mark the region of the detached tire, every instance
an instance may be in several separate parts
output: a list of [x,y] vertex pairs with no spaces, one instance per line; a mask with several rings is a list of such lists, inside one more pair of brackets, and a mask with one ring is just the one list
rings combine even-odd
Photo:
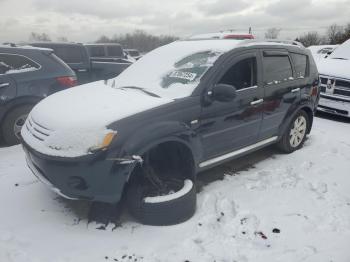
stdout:
[[29,105],[24,105],[26,106],[20,106],[11,110],[5,117],[4,121],[1,128],[3,138],[6,144],[10,146],[15,145],[20,143],[20,136],[19,138],[21,128],[24,124],[25,120],[27,117],[33,106]]
[[135,183],[130,185],[127,192],[127,202],[130,214],[142,223],[148,225],[156,225],[158,226],[173,225],[181,223],[192,217],[196,209],[196,189],[194,183],[190,180],[185,180],[181,190],[169,195],[157,197],[146,197],[145,194],[146,189],[145,186],[139,183]]
[[287,153],[291,153],[301,148],[303,145],[305,141],[307,134],[307,132],[310,126],[310,121],[308,116],[306,112],[302,110],[300,110],[293,118],[291,122],[277,145],[283,152]]

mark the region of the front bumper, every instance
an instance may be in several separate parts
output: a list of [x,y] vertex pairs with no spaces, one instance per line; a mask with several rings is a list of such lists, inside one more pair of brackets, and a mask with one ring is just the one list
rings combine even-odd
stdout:
[[53,157],[44,155],[31,148],[23,142],[23,148],[25,152],[28,166],[35,176],[52,190],[62,196],[69,199],[78,199],[111,203],[117,203],[120,199],[126,182],[135,166],[140,161],[131,157],[126,159],[107,159],[107,151],[100,154],[93,154],[73,159],[69,158]]
[[321,94],[321,95],[317,109],[317,110],[337,115],[345,116],[346,117],[350,117],[350,99],[340,99],[334,96],[325,95]]

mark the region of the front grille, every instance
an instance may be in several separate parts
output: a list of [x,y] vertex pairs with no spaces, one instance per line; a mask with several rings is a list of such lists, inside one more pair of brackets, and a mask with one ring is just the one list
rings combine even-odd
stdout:
[[50,135],[52,131],[53,130],[48,129],[34,121],[34,119],[30,116],[29,115],[25,125],[25,126],[28,132],[36,139],[41,141],[45,141]]
[[345,110],[337,109],[330,107],[319,105],[317,106],[320,108],[322,108],[328,111],[329,112],[336,113],[340,114],[345,115],[347,116],[349,112]]
[[346,96],[350,96],[350,88],[349,90],[339,89],[335,89],[334,92],[334,94]]
[[345,88],[349,88],[349,92],[350,90],[350,81],[338,80],[336,80],[336,86],[342,87]]
[[[350,80],[339,79],[332,77],[327,77],[321,76],[320,79],[320,84],[321,82],[320,89],[321,93],[327,93],[327,95],[331,95],[333,94],[340,97],[350,97]],[[329,92],[326,91],[331,91]]]
[[325,84],[326,86],[328,79],[329,78],[320,77],[320,80],[321,84]]

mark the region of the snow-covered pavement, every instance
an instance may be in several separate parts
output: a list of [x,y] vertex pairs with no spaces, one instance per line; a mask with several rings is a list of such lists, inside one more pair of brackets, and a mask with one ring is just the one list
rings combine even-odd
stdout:
[[[87,203],[68,201],[58,197],[35,179],[26,167],[23,153],[20,146],[0,149],[0,262],[52,262],[145,261],[189,261],[193,262],[234,261],[238,262],[259,261],[277,261],[286,262],[307,261],[350,262],[350,122],[346,123],[315,117],[314,127],[311,134],[302,149],[290,155],[282,155],[276,151],[247,169],[238,172],[227,169],[227,175],[221,180],[217,180],[206,185],[198,195],[198,207],[195,216],[183,224],[166,227],[156,227],[140,225],[125,213],[122,217],[122,225],[117,227],[110,225],[104,230],[96,230],[96,224],[87,222]],[[253,156],[248,156],[235,162],[248,161]],[[214,168],[213,176],[221,177]]]

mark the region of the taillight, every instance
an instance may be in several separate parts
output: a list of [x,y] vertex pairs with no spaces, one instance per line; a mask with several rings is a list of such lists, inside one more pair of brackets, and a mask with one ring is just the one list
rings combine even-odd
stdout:
[[59,82],[59,83],[65,87],[72,87],[77,85],[77,81],[76,77],[68,76],[64,76],[66,77],[59,77],[55,79]]
[[318,94],[319,89],[318,86],[313,86],[311,90],[311,96],[317,96]]

